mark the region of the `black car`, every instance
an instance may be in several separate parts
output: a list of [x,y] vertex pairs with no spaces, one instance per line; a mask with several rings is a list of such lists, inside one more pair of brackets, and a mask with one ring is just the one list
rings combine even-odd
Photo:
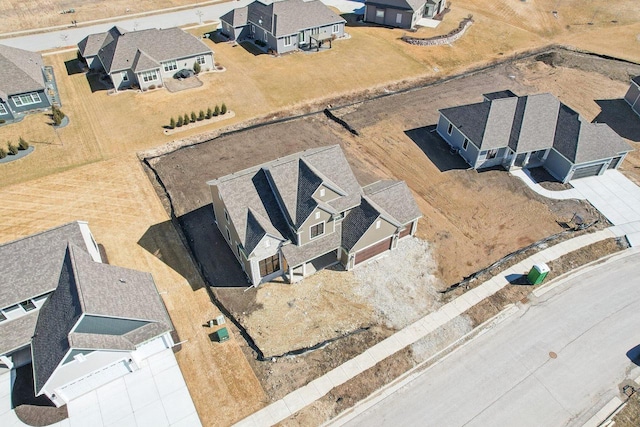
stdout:
[[174,74],[174,78],[177,79],[183,79],[191,77],[195,75],[194,71],[190,69],[182,69]]

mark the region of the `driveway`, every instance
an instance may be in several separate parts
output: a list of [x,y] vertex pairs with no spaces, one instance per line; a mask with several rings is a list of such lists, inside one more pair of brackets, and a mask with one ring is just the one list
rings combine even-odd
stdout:
[[570,181],[570,184],[575,188],[562,191],[553,191],[545,189],[537,183],[526,170],[512,170],[511,174],[520,178],[533,190],[545,197],[559,200],[574,199],[586,199],[613,224],[612,231],[618,236],[626,236],[631,246],[640,246],[640,188],[617,170],[608,170],[601,176],[588,177]]
[[[129,426],[133,427],[154,426],[181,426],[188,427],[201,425],[199,418],[181,372],[171,349],[167,349],[142,361],[140,369],[103,386],[72,401],[68,405],[69,418],[52,425],[52,427],[86,427]],[[11,408],[10,371],[0,376],[0,425],[4,427],[24,426]]]

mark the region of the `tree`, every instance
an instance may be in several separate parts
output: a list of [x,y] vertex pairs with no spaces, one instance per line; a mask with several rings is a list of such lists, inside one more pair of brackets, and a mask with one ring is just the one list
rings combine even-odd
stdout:
[[10,142],[8,144],[8,150],[10,154],[15,155],[18,153],[18,147],[14,144]]
[[208,110],[207,108],[206,119],[210,119],[212,116],[212,110],[209,106]]
[[177,127],[182,127],[183,125],[183,118],[184,117],[180,116],[179,117],[176,124]]
[[200,110],[199,113],[197,120],[200,121],[204,120],[205,116],[204,111],[202,110]]
[[196,113],[192,111],[190,116],[190,120],[192,123],[196,121],[197,119]]
[[2,159],[6,157],[7,156],[7,152],[4,148],[0,148],[0,159]]
[[172,117],[170,120],[169,128],[172,129],[174,129],[176,125],[176,122],[174,118]]
[[220,114],[223,115],[227,113],[227,108],[225,103],[222,103]]
[[218,116],[220,113],[220,109],[218,105],[216,105],[214,109],[213,116]]
[[54,105],[53,107],[52,105],[52,118],[55,126],[59,126],[65,116],[65,115],[60,109],[60,108]]
[[196,61],[194,64],[193,69],[195,73],[195,74],[199,74],[201,72],[201,68],[200,64]]
[[29,149],[29,143],[21,137],[19,139],[18,145],[18,149],[21,150],[26,150],[28,147]]
[[190,122],[189,115],[186,113],[185,113],[183,118],[184,120],[184,125],[188,125]]

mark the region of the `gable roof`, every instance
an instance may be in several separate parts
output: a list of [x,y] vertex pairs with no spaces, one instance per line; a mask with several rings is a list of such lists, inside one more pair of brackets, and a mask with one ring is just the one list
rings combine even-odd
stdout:
[[[73,243],[69,243],[65,255],[57,287],[40,310],[32,343],[33,364],[36,393],[40,393],[42,389],[71,348],[92,349],[131,350],[141,343],[172,329],[170,320],[150,274],[95,262],[91,258],[89,254]],[[111,318],[143,320],[148,323],[156,323],[156,328],[146,328],[146,333],[134,335],[130,334],[121,335],[72,332],[83,314]]]
[[89,35],[78,44],[81,54],[85,56],[98,55],[107,73],[115,71],[131,69],[137,72],[160,67],[161,62],[202,54],[212,53],[211,49],[200,40],[179,28],[151,29],[129,32],[125,31],[118,27],[114,27],[105,33]]
[[630,151],[631,147],[627,144],[605,124],[592,124],[582,119],[577,112],[563,104],[550,93],[513,97],[493,97],[491,93],[484,96],[488,101],[440,110],[441,114],[452,123],[477,146],[483,150],[508,147],[517,153],[529,152],[553,148],[574,163],[580,163],[599,160]]
[[264,1],[256,0],[245,7],[236,9],[222,16],[221,20],[237,27],[251,22],[267,30],[277,38],[297,33],[302,30],[317,27],[327,26],[333,24],[347,22],[319,0],[290,0]]
[[353,209],[348,213],[343,221],[342,228],[342,246],[349,252],[360,239],[363,235],[376,220],[381,215],[367,200],[363,198],[360,206]]
[[6,102],[9,96],[24,93],[38,91],[44,89],[43,63],[42,56],[38,53],[11,47],[0,44],[0,99]]
[[377,208],[384,215],[389,216],[399,224],[404,225],[422,217],[422,213],[419,208],[410,190],[404,181],[385,180],[369,185],[363,189],[367,199],[371,200]]
[[[402,10],[410,10],[414,12],[420,9],[428,1],[422,0],[365,0],[365,5],[381,5],[379,6],[394,8]],[[435,2],[430,2],[433,4]]]
[[[305,151],[288,156],[210,181],[206,184],[217,187],[247,255],[248,256],[266,233],[283,240],[294,240],[292,229],[297,229],[318,205],[330,212],[341,212],[359,205],[361,189],[339,146],[335,145]],[[341,196],[327,203],[321,203],[312,197],[316,189],[323,183],[339,192]]]

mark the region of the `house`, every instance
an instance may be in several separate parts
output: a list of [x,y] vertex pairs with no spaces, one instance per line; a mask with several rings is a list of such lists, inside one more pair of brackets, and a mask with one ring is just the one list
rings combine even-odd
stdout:
[[630,86],[627,92],[624,97],[625,101],[630,105],[632,109],[636,114],[640,116],[640,76],[635,76],[631,81]]
[[302,0],[257,0],[244,7],[234,9],[221,17],[222,33],[228,36],[233,40],[253,39],[264,43],[266,49],[270,49],[280,54],[300,49],[319,47],[323,43],[330,43],[333,39],[343,37],[346,21],[330,9],[319,0],[306,1]]
[[36,396],[45,395],[58,407],[86,393],[138,369],[141,361],[174,345],[171,335],[172,324],[150,274],[102,263],[99,249],[86,223],[78,221],[1,245],[0,252],[0,365],[8,369],[17,368],[32,363]]
[[88,35],[78,43],[79,52],[90,69],[102,71],[109,75],[116,90],[137,86],[143,90],[163,86],[167,79],[171,79],[179,69],[192,69],[197,62],[203,71],[214,69],[213,51],[198,38],[178,28],[152,29],[128,32],[116,26],[106,32]]
[[585,120],[576,112],[548,93],[525,96],[517,96],[508,90],[484,95],[484,102],[442,109],[436,131],[451,147],[459,153],[472,168],[479,169],[502,165],[508,169],[515,167],[543,167],[558,180],[565,183],[572,179],[603,174],[608,169],[617,169],[632,148],[606,124],[592,123]]
[[401,181],[380,181],[363,188],[357,182],[339,146],[335,145],[304,151],[207,182],[211,190],[216,224],[252,284],[257,285],[283,275],[290,282],[295,282],[321,268],[340,262],[348,269],[397,247],[398,240],[415,233],[421,213],[406,184]]
[[55,95],[47,90],[49,82],[53,80],[53,68],[44,66],[42,56],[37,53],[2,45],[0,45],[0,119],[7,121],[12,120],[25,113],[49,108],[55,102]]
[[432,18],[442,12],[445,7],[445,0],[364,0],[365,6],[364,21],[388,26],[408,29],[413,28],[420,19],[425,18]]

